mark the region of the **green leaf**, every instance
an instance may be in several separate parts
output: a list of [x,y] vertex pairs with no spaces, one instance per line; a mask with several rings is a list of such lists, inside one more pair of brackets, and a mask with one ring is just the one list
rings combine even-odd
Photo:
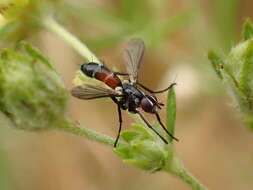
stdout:
[[252,90],[253,78],[252,80],[253,75],[252,71],[253,67],[253,40],[249,40],[248,46],[247,47],[244,52],[242,56],[243,63],[241,64],[239,84],[241,90],[243,90],[244,94],[245,94],[249,97],[253,95],[253,88]]
[[171,156],[171,152],[173,151],[171,144],[166,144],[159,139],[150,129],[143,125],[137,124],[132,125],[136,130],[130,130],[122,132],[121,135],[127,143],[123,146],[117,147],[113,149],[118,156],[122,158],[123,162],[136,166],[148,171],[153,172],[159,169],[167,168],[167,164],[172,160]]
[[249,19],[245,21],[243,27],[243,33],[242,31],[243,40],[245,41],[251,38],[252,38],[253,34],[253,26],[250,20]]
[[[166,110],[167,116],[167,128],[169,132],[173,135],[174,135],[175,122],[176,118],[176,97],[174,89],[174,87],[171,87],[173,88],[169,89],[167,97],[167,112]],[[173,139],[169,136],[168,137],[168,138],[171,143]]]
[[128,159],[124,159],[123,162],[128,164],[131,165],[141,168],[145,170],[151,170],[150,163],[148,162],[146,162],[142,160]]
[[135,129],[136,129],[137,132],[142,133],[140,134],[144,137],[143,138],[149,139],[153,139],[154,135],[153,131],[150,130],[146,125],[147,124],[143,124],[143,126],[140,122],[140,124],[135,124],[135,123],[131,126]]
[[113,149],[116,154],[121,157],[125,159],[131,158],[130,151],[129,147],[118,147]]
[[232,93],[238,105],[238,107],[242,113],[242,118],[247,126],[253,129],[253,78],[253,40],[251,37],[253,33],[253,27],[250,21],[246,21],[244,24],[244,31],[242,32],[244,41],[237,44],[231,49],[228,55],[224,56],[224,60],[220,57],[213,51],[209,51],[208,56],[209,60],[210,60],[215,71],[219,77],[224,83]]
[[135,131],[131,130],[125,130],[127,131],[123,131],[121,134],[121,137],[127,142],[129,142],[133,140],[139,136],[139,133]]
[[51,64],[48,59],[49,58],[47,58],[38,50],[33,47],[29,44],[25,42],[22,43],[26,51],[30,56],[39,60],[46,64],[46,65],[52,69],[53,69],[52,65]]
[[224,64],[224,63],[221,57],[220,57],[212,50],[211,49],[208,53],[208,58],[211,62],[213,68],[217,75],[220,79],[224,79],[223,78],[221,70],[223,68]]

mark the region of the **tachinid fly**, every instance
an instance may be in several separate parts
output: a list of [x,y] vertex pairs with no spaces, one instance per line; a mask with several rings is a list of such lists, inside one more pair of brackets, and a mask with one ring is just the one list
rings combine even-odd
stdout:
[[[154,91],[150,89],[138,82],[138,72],[140,68],[141,60],[143,56],[144,50],[144,42],[140,39],[131,39],[128,43],[126,48],[124,52],[124,58],[127,72],[114,72],[109,69],[105,65],[93,62],[86,63],[81,65],[81,70],[85,75],[89,77],[94,78],[106,84],[109,88],[104,87],[91,84],[84,84],[75,87],[71,90],[71,94],[75,97],[82,99],[91,99],[102,98],[106,97],[110,98],[117,104],[119,120],[119,127],[117,136],[114,145],[116,147],[120,134],[122,125],[122,117],[121,110],[127,110],[132,113],[138,114],[150,129],[159,136],[164,143],[168,144],[167,140],[154,129],[144,116],[138,109],[139,108],[148,113],[154,114],[159,123],[165,132],[171,137],[175,140],[178,141],[166,128],[162,122],[158,113],[158,109],[160,109],[163,104],[159,102],[154,94],[164,92],[171,88],[175,83],[171,84],[170,86],[165,89],[158,91]],[[118,76],[123,75],[129,77],[128,81],[122,82]],[[144,89],[148,93],[143,92]]]

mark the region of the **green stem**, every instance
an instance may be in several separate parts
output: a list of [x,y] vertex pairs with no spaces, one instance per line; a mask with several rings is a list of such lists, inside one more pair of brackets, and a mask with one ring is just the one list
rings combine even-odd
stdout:
[[[77,124],[74,123],[69,120],[65,120],[61,125],[57,125],[56,128],[59,129],[60,129],[68,133],[73,133],[71,134],[77,135],[82,137],[86,137],[88,139],[92,141],[95,141],[106,145],[113,146],[115,141],[115,139],[111,137],[97,132],[93,130],[91,130],[87,128],[81,127]],[[119,141],[118,146],[121,146],[125,144],[121,141]]]
[[207,190],[192,174],[185,169],[182,170],[175,175],[180,178],[182,180],[187,184],[191,186],[193,188],[191,189],[198,190]]
[[168,174],[173,174],[175,176],[179,178],[187,184],[194,190],[207,190],[207,188],[202,184],[186,169],[183,164],[178,157],[174,154],[172,163],[167,167],[165,168],[165,172],[170,173]]
[[56,34],[62,39],[75,49],[78,53],[86,59],[87,59],[87,61],[100,63],[99,59],[89,50],[89,48],[78,39],[69,32],[52,18],[50,17],[48,17],[44,19],[42,23],[45,28],[50,31]]

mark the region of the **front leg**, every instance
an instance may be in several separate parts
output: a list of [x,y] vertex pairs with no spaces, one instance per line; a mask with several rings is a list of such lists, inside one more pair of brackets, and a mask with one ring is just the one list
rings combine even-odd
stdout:
[[173,139],[177,141],[180,141],[170,133],[166,128],[162,122],[158,113],[156,112],[155,114],[158,121],[161,126],[166,133]]
[[156,135],[158,135],[162,141],[166,144],[168,144],[167,140],[156,131],[152,126],[140,112],[136,110],[136,112],[146,124],[155,134],[156,132]]
[[118,101],[115,97],[111,97],[113,101],[117,104],[118,111],[119,125],[118,131],[116,139],[114,143],[114,147],[116,147],[120,136],[120,134],[122,127],[122,119],[121,106],[120,101]]
[[175,84],[176,86],[176,83],[172,83],[170,86],[162,90],[156,91],[154,91],[145,86],[140,83],[136,82],[138,83],[135,83],[147,91],[154,94],[157,93],[162,93],[168,90],[174,86]]

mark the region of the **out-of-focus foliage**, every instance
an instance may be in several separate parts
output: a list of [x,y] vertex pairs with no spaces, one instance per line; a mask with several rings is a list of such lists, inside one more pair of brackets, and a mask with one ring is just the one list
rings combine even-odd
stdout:
[[[166,39],[170,34],[188,26],[195,18],[195,9],[191,8],[187,9],[176,15],[172,16],[162,16],[163,13],[166,13],[166,1],[122,0],[117,1],[113,1],[113,6],[111,9],[100,7],[94,3],[83,3],[81,2],[73,3],[69,1],[65,1],[66,4],[63,8],[67,14],[79,21],[86,24],[89,28],[86,28],[85,35],[80,37],[93,49],[100,50],[119,43],[127,38],[137,36],[143,39],[148,47],[156,47]],[[103,31],[103,33],[99,33],[96,31]]]
[[32,130],[49,128],[61,122],[66,110],[67,93],[63,84],[61,78],[58,74],[52,67],[48,60],[38,51],[27,44],[23,44],[17,49],[6,49],[0,53],[0,95],[1,93],[0,102],[0,110],[11,119],[17,128],[28,129]]
[[217,0],[213,1],[215,5],[214,18],[215,23],[217,23],[217,29],[218,29],[220,45],[222,45],[225,50],[225,51],[229,50],[232,44],[232,41],[236,39],[236,29],[235,31],[236,25],[236,19],[238,16],[238,9],[239,1],[237,0]]
[[5,0],[2,2],[0,2],[0,15],[2,18],[0,22],[0,40],[7,42],[14,42],[22,40],[32,35],[41,28],[41,23],[44,17],[54,13],[52,10],[56,9],[60,2],[60,0],[42,0],[44,1],[36,0]]

